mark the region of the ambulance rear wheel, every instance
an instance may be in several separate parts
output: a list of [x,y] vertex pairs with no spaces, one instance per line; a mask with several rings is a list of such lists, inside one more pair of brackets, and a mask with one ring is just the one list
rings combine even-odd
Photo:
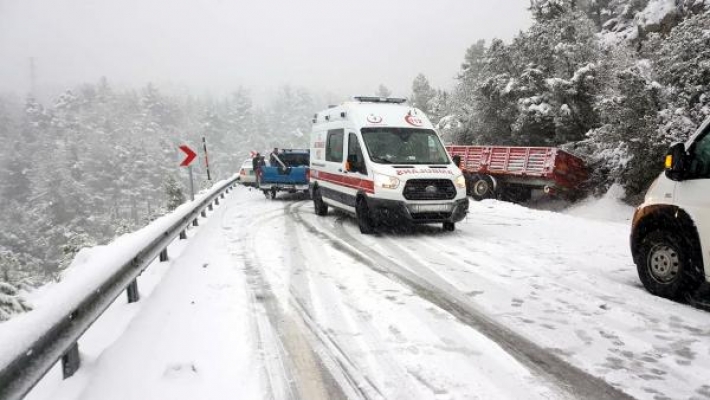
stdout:
[[370,234],[374,233],[374,225],[368,209],[366,199],[360,198],[357,202],[356,211],[356,215],[359,228],[362,234]]
[[455,231],[455,223],[451,222],[444,222],[443,225],[443,230],[448,232],[452,232]]
[[315,211],[316,215],[323,216],[327,215],[328,210],[328,206],[323,200],[319,188],[316,187],[313,192],[313,199]]

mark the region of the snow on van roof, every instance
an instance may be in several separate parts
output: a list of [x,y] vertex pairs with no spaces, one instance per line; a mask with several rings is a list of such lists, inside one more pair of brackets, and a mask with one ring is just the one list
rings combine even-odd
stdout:
[[[390,127],[434,129],[433,125],[422,111],[411,105],[407,104],[405,99],[382,98],[386,101],[369,101],[371,99],[381,99],[375,98],[355,97],[353,101],[347,101],[335,107],[324,110],[316,114],[313,121],[314,125],[327,124],[334,124],[333,130],[341,121],[347,121],[359,127]],[[360,101],[361,98],[368,101]]]

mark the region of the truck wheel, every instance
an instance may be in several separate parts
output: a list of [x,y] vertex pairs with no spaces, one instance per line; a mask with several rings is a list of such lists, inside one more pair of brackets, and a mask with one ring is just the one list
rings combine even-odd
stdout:
[[325,202],[324,204],[319,188],[316,187],[313,192],[313,199],[315,211],[316,215],[323,216],[327,215],[328,210],[328,206]]
[[443,230],[448,232],[452,232],[455,231],[455,223],[451,222],[444,222],[443,225]]
[[495,192],[492,180],[487,176],[479,176],[472,178],[471,189],[471,196],[474,200],[479,201],[486,199],[495,198]]
[[270,197],[272,200],[276,198],[276,196],[277,192],[275,188],[272,188],[270,192]]
[[263,193],[267,199],[269,198],[270,194],[269,190],[263,190]]
[[359,228],[362,234],[370,234],[374,233],[374,226],[371,218],[369,212],[366,201],[362,198],[357,200],[356,211],[356,215]]
[[688,248],[676,234],[661,230],[655,230],[644,237],[641,242],[635,258],[639,276],[645,288],[650,292],[655,295],[671,299],[678,299],[682,294],[696,289],[700,283],[698,277],[693,273]]

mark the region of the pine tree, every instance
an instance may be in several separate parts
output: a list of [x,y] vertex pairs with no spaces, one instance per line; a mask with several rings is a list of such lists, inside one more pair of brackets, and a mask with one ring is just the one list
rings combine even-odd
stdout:
[[380,84],[377,90],[376,95],[376,96],[384,98],[390,97],[391,96],[391,92],[384,84]]
[[427,78],[423,74],[419,74],[414,80],[412,86],[411,104],[421,110],[428,115],[431,113],[432,103],[436,95],[436,90],[432,88]]
[[173,175],[168,175],[165,182],[165,190],[167,197],[167,208],[169,212],[175,209],[185,202],[185,196],[183,193],[182,189],[177,182]]

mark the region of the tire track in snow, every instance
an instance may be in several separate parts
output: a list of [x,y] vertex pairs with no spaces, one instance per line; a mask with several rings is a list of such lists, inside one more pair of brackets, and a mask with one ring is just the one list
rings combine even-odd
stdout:
[[[562,391],[574,398],[615,399],[630,399],[633,398],[603,380],[587,373],[563,360],[556,355],[493,320],[470,304],[465,295],[433,273],[427,275],[427,280],[375,250],[350,234],[343,227],[343,217],[336,218],[334,232],[326,232],[299,217],[294,217],[305,202],[294,205],[296,213],[287,214],[302,224],[313,234],[328,241],[335,248],[346,253],[363,264],[393,280],[406,286],[423,299],[450,313],[463,323],[483,334],[497,344],[519,362],[538,375],[543,377]],[[428,270],[426,266],[420,265],[421,270]]]
[[[316,301],[321,300],[329,303],[328,308],[336,307],[337,311],[326,312],[321,318],[313,319],[313,325],[319,327],[317,330],[325,335],[323,340],[335,348],[330,352],[343,358],[352,374],[356,373],[360,379],[369,383],[370,397],[384,398],[389,397],[408,399],[420,397],[411,385],[403,385],[413,376],[410,370],[400,363],[392,353],[381,346],[386,340],[369,320],[358,313],[358,308],[338,284],[315,285],[319,293],[313,293]],[[288,209],[287,229],[292,233],[287,236],[293,244],[292,248],[298,262],[308,262],[309,270],[326,279],[334,279],[328,272],[326,276],[321,275],[333,265],[325,265],[320,241],[314,242],[310,231],[299,221],[300,216],[296,210],[306,203],[294,203]],[[358,332],[357,337],[344,340],[333,335],[330,330],[320,327],[324,323],[331,326],[339,326],[341,330]],[[384,395],[373,380],[380,378],[380,386],[388,386],[391,391],[393,384],[397,387],[396,391]],[[349,353],[362,353],[369,354],[370,362],[351,359]],[[297,285],[291,285],[291,292],[294,299],[303,305],[303,294],[297,293]],[[423,386],[427,386],[432,396],[438,391],[422,383],[421,377],[415,377]],[[304,306],[304,313],[310,315]],[[313,268],[313,265],[326,268]]]
[[[244,226],[246,232],[251,225],[260,224],[282,217],[282,210],[278,209],[265,210],[259,216],[245,224],[243,220],[249,215],[242,212],[243,208],[237,208],[230,204],[231,208],[226,211],[221,222],[221,227],[226,237],[230,239],[227,244],[233,256],[244,263],[245,287],[249,296],[249,306],[254,335],[257,339],[259,353],[263,362],[264,378],[266,383],[265,388],[268,392],[265,398],[272,399],[280,399],[285,397],[291,399],[300,399],[295,381],[291,376],[289,362],[285,347],[276,328],[269,317],[269,311],[263,301],[264,295],[259,284],[259,279],[243,249],[247,240],[242,231],[236,232],[232,227],[238,224]],[[235,243],[238,248],[232,248]]]
[[[257,232],[273,220],[282,219],[284,214],[291,208],[287,203],[283,208],[268,211],[263,215],[249,222],[244,231],[250,232],[250,237],[241,237],[236,240],[240,245],[236,251],[238,256],[243,259],[255,310],[261,310],[254,315],[258,324],[259,316],[267,320],[267,327],[262,326],[261,330],[272,330],[276,335],[260,335],[261,339],[275,341],[280,350],[279,359],[283,366],[282,374],[289,385],[288,397],[296,399],[325,399],[382,398],[382,396],[372,397],[369,392],[378,393],[376,389],[368,390],[372,385],[367,379],[359,375],[345,354],[328,334],[320,329],[296,294],[291,292],[288,300],[289,310],[283,308],[264,274],[264,267],[260,262],[254,241]],[[298,318],[287,311],[296,311]],[[272,365],[270,375],[277,368]]]

